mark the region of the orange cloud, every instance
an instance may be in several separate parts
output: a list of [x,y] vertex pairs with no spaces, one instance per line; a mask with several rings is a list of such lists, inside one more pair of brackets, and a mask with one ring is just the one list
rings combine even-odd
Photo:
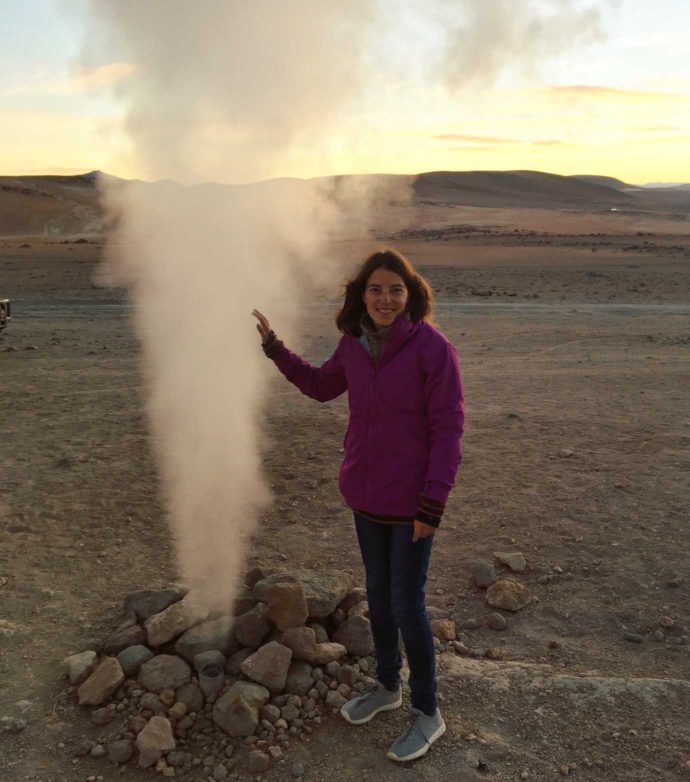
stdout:
[[634,100],[676,100],[681,99],[690,100],[690,95],[686,93],[660,92],[622,89],[598,85],[550,85],[537,90],[549,94],[570,97],[575,97],[579,96],[611,99]]
[[453,148],[458,149],[485,149],[486,146],[515,144],[522,145],[551,146],[565,143],[559,139],[529,140],[487,136],[464,134],[447,133],[449,134],[437,134],[432,137],[436,140],[454,142],[467,142]]

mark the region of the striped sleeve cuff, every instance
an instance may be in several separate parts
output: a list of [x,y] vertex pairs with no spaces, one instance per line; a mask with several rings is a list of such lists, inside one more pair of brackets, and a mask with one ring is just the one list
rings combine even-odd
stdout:
[[419,499],[419,507],[416,515],[416,519],[435,528],[439,526],[445,509],[445,504],[432,499],[425,496],[421,495]]
[[272,358],[283,348],[283,342],[276,337],[275,331],[271,330],[265,343],[262,343],[262,348],[265,354],[268,358]]

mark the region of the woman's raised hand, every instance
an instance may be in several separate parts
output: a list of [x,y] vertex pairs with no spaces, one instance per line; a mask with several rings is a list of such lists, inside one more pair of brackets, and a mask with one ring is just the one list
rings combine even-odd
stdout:
[[267,318],[261,313],[257,309],[252,310],[252,314],[258,321],[256,327],[260,334],[262,343],[267,343],[271,330],[270,324]]

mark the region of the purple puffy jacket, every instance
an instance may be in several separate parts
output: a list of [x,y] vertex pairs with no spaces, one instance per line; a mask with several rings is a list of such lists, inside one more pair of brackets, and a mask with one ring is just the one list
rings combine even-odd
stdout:
[[324,403],[348,391],[350,418],[344,442],[344,457],[340,472],[340,489],[345,501],[350,508],[390,517],[424,517],[418,509],[436,505],[442,513],[461,459],[461,441],[464,420],[462,386],[455,349],[441,332],[427,322],[414,322],[400,316],[393,324],[377,364],[355,336],[343,335],[334,353],[320,368],[312,366],[282,345],[269,354],[282,373],[306,395]]

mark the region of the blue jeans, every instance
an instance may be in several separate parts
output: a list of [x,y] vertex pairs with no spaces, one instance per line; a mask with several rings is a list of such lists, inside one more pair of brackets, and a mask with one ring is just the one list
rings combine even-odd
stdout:
[[377,678],[389,691],[399,687],[402,662],[399,641],[400,634],[406,650],[410,672],[409,679],[412,706],[432,716],[437,709],[434,642],[425,603],[425,586],[434,536],[429,536],[412,543],[413,525],[376,523],[354,512],[355,525],[366,573],[366,587],[372,633],[377,655]]

